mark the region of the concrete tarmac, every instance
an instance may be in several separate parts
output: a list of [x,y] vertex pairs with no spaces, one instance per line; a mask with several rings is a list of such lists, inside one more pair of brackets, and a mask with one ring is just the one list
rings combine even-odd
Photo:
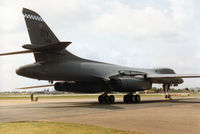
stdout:
[[[1,105],[0,106],[0,122],[32,121],[51,121],[64,122],[75,123],[88,124],[105,127],[112,128],[134,131],[141,132],[148,134],[200,134],[200,97],[181,97],[168,101],[164,100],[160,97],[143,97],[141,103],[137,104],[124,104],[121,99],[117,99],[116,104],[98,104],[96,99],[59,99],[39,100],[39,102],[31,102],[26,99],[24,103],[16,104],[6,105],[5,101],[0,100]],[[11,102],[7,103],[10,104]]]

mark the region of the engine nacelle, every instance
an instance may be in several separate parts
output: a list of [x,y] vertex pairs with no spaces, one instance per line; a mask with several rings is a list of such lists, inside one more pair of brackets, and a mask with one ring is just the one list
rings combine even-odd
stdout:
[[152,87],[152,83],[150,81],[146,80],[143,78],[127,77],[120,77],[116,78],[112,78],[111,81],[110,81],[114,91],[123,92],[130,92],[141,91],[149,89],[153,88]]
[[64,86],[65,82],[56,82],[54,85],[54,89],[57,91],[64,91]]
[[54,84],[54,87],[56,91],[70,92],[77,93],[93,93],[104,92],[106,88],[106,85],[104,83],[100,82],[78,82],[74,83],[62,82],[58,82]]

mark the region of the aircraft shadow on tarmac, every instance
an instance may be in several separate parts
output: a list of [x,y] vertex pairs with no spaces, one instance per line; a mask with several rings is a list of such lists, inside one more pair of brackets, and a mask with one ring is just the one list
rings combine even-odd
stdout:
[[140,103],[140,104],[151,103],[181,103],[185,104],[190,103],[200,103],[200,99],[196,98],[179,98],[179,99],[165,100],[145,100]]
[[44,104],[38,104],[28,105],[27,107],[21,106],[19,107],[28,108],[42,108],[55,109],[59,109],[76,108],[90,108],[99,109],[116,110],[126,109],[129,107],[135,108],[136,109],[141,108],[158,107],[163,107],[168,105],[169,106],[179,104],[189,104],[200,103],[200,99],[196,98],[179,98],[181,99],[163,100],[144,100],[139,103],[129,104],[127,104],[121,101],[122,102],[117,102],[113,104],[100,104],[97,102],[62,102],[48,103],[48,105]]
[[[177,102],[185,100],[185,101],[190,100],[195,98],[181,98],[179,99],[166,100],[162,99],[164,100],[142,100],[140,103],[140,104],[145,103],[158,103],[169,102],[173,102],[171,103],[176,102]],[[199,100],[199,102],[200,102],[200,101]]]
[[48,107],[45,108],[74,108],[72,107],[77,108],[81,108],[79,107],[88,108],[101,109],[116,110],[124,109],[123,107],[117,106],[113,104],[100,104],[96,102],[73,102],[72,105],[68,105],[70,104],[67,102],[62,102],[64,103],[58,103],[63,105],[58,106]]
[[[58,104],[62,104],[61,106],[45,107],[48,108],[63,108],[78,107],[93,108],[104,109],[108,109],[112,110],[117,109],[125,109],[124,106],[125,105],[130,105],[137,106],[150,103],[153,104],[157,103],[161,104],[164,103],[168,103],[170,105],[174,103],[174,104],[178,103],[182,104],[193,103],[200,103],[200,100],[196,98],[183,98],[179,99],[165,100],[145,100],[140,102],[142,103],[129,104],[122,102],[116,102],[113,104],[100,104],[97,102],[70,102],[73,105],[69,105],[69,102],[64,102]],[[166,106],[165,104],[164,106]]]

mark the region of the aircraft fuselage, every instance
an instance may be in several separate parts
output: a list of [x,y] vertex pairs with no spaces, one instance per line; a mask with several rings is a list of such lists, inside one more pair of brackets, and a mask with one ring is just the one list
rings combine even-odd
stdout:
[[[23,66],[16,70],[16,73],[19,75],[30,78],[41,80],[62,81],[92,81],[101,80],[98,78],[109,78],[109,76],[115,75],[119,74],[119,71],[126,70],[133,70],[137,72],[152,74],[175,74],[175,73],[172,69],[168,68],[161,68],[149,69],[133,68],[127,67],[111,64],[106,63],[87,60],[83,59],[75,60],[70,60],[66,59],[68,60],[63,60],[44,62],[38,62],[36,63]],[[156,83],[161,83],[180,84],[184,81],[180,78],[172,78],[164,80]]]

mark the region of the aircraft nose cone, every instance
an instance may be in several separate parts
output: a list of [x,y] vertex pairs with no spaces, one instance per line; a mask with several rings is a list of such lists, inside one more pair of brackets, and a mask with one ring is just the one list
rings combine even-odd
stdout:
[[16,74],[21,75],[22,75],[22,71],[20,67],[19,69],[16,70]]
[[28,73],[28,71],[26,67],[20,67],[20,68],[16,70],[16,74],[22,76],[26,76]]

